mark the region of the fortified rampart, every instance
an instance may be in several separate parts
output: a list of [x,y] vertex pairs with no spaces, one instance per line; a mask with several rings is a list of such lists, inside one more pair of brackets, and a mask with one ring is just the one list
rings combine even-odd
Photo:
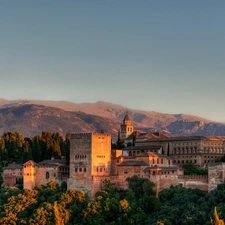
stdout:
[[[206,175],[182,175],[166,177],[163,175],[152,175],[149,180],[153,182],[155,184],[155,188],[158,188],[159,191],[164,190],[162,189],[168,188],[172,185],[175,186],[180,184],[181,185],[186,188],[197,188],[203,191],[207,192],[208,190],[208,176]],[[121,189],[126,189],[128,188],[128,184],[124,177],[120,176],[94,176],[93,179],[93,193],[95,193],[99,190],[103,189],[104,188],[103,183],[104,180],[109,180],[114,184],[116,188]]]

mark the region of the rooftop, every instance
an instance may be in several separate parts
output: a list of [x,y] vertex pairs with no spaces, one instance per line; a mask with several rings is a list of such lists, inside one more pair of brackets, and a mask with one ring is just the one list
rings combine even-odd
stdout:
[[142,161],[138,161],[134,160],[136,161],[125,161],[119,164],[118,166],[147,166],[150,165],[146,162]]

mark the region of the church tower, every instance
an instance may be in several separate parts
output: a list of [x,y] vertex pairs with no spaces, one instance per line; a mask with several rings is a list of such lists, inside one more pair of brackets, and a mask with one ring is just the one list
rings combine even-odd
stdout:
[[132,122],[127,112],[126,114],[121,125],[120,126],[120,134],[122,139],[126,139],[134,130],[134,127]]

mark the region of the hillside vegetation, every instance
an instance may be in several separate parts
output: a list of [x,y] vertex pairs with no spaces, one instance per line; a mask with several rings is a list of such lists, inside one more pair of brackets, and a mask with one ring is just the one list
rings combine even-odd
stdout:
[[[160,192],[158,199],[153,187],[155,185],[146,179],[135,176],[127,179],[129,186],[128,190],[116,190],[113,185],[108,180],[104,180],[103,190],[97,192],[95,198],[90,200],[84,192],[75,189],[67,190],[64,182],[60,187],[53,182],[49,182],[46,186],[40,185],[36,186],[34,190],[19,190],[15,188],[10,188],[2,189],[0,193],[0,224],[5,225],[15,224],[34,225],[78,225],[82,224],[115,225],[131,224],[142,225],[155,225],[159,224],[170,225],[199,225],[222,224],[225,216],[225,184],[219,185],[217,189],[207,194],[197,189],[186,189],[180,186],[173,186]],[[214,209],[216,205],[218,213]]]

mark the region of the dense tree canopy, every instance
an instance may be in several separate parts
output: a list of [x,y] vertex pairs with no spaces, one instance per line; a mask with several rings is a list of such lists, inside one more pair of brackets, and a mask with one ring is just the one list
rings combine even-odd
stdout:
[[150,181],[136,176],[128,179],[129,188],[126,190],[117,190],[110,181],[105,180],[103,184],[103,189],[96,193],[95,198],[90,200],[84,192],[74,189],[66,191],[53,182],[48,183],[46,186],[40,185],[36,186],[34,190],[20,190],[13,188],[1,189],[0,196],[0,224],[7,225],[13,224],[42,225],[57,225],[100,224],[109,225],[118,224],[155,225],[159,224],[164,225],[197,225],[224,224],[225,214],[225,184],[218,185],[217,189],[207,194],[198,189],[187,189],[180,186],[173,186],[160,192],[156,199],[153,185]]
[[65,138],[65,139],[58,133],[44,132],[43,131],[41,135],[37,135],[32,138],[23,138],[19,132],[6,132],[0,139],[0,157],[2,166],[6,166],[8,162],[12,162],[14,161],[18,163],[23,163],[29,160],[32,160],[36,162],[39,162],[45,159],[50,159],[51,157],[60,158],[63,156],[69,160],[70,136],[68,133]]

